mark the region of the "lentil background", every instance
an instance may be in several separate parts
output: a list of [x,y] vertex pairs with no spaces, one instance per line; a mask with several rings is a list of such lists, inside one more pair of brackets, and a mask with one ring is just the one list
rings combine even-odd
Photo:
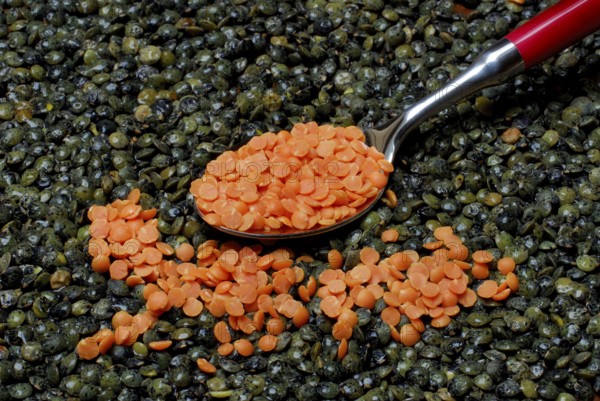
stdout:
[[[210,238],[222,238],[196,217],[188,187],[212,158],[261,131],[284,129],[299,121],[369,126],[385,121],[462,70],[487,46],[553,2],[525,0],[523,5],[505,0],[293,1],[264,0],[135,2],[124,0],[0,0],[0,400],[130,400],[163,399],[301,400],[328,399],[400,400],[499,399],[591,400],[600,390],[600,275],[598,270],[600,207],[600,35],[593,35],[560,55],[509,82],[463,102],[422,125],[400,153],[390,186],[399,198],[393,210],[382,203],[360,223],[329,238],[291,244],[317,259],[300,265],[311,273],[324,268],[328,250],[340,249],[349,268],[358,261],[358,249],[368,245],[386,256],[402,249],[420,249],[438,225],[451,225],[470,249],[488,249],[497,256],[510,255],[517,261],[520,292],[505,303],[481,302],[464,311],[442,330],[427,328],[419,343],[409,349],[390,340],[389,330],[376,313],[363,312],[344,359],[338,362],[329,320],[313,313],[310,324],[281,334],[275,354],[216,358],[211,316],[205,312],[196,319],[184,318],[178,310],[170,312],[132,348],[117,346],[94,362],[79,360],[74,350],[79,339],[109,325],[111,316],[120,308],[135,314],[143,304],[141,290],[92,272],[86,246],[88,238],[87,207],[125,197],[134,186],[142,189],[142,206],[159,208],[159,227],[164,241],[174,245],[187,241],[196,246]],[[168,352],[151,351],[146,345],[162,337],[175,341]],[[201,373],[193,364],[198,357],[215,361],[216,374]],[[399,241],[387,245],[378,237],[388,227],[399,230]]]

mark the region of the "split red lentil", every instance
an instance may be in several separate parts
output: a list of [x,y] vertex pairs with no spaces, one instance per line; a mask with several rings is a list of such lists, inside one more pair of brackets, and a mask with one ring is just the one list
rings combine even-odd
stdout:
[[[88,212],[90,228],[89,254],[93,256],[92,268],[99,273],[108,273],[114,280],[124,280],[131,286],[142,285],[146,309],[133,316],[125,311],[119,311],[112,317],[112,329],[104,328],[93,336],[82,339],[76,348],[81,359],[93,359],[109,350],[113,344],[130,346],[159,320],[160,315],[174,307],[181,308],[185,315],[194,317],[206,310],[219,320],[214,327],[214,335],[219,343],[217,354],[225,356],[235,352],[242,356],[251,356],[257,348],[266,353],[276,349],[278,336],[291,325],[299,328],[310,320],[309,313],[304,304],[316,295],[320,300],[321,313],[336,321],[332,328],[332,336],[340,341],[338,356],[341,360],[347,351],[354,327],[358,324],[357,308],[373,309],[377,300],[382,299],[386,305],[379,317],[390,326],[392,338],[409,347],[418,342],[427,322],[434,327],[445,327],[462,307],[472,307],[479,298],[501,301],[518,289],[519,281],[514,273],[515,263],[511,258],[502,258],[497,263],[498,272],[506,278],[500,282],[488,279],[493,256],[487,251],[474,251],[471,263],[466,262],[470,253],[450,227],[439,227],[433,234],[437,241],[423,244],[432,255],[420,256],[416,251],[402,251],[383,259],[375,249],[365,247],[359,251],[360,263],[345,271],[342,252],[331,250],[326,257],[330,266],[316,277],[299,268],[299,263],[314,261],[307,255],[295,258],[292,249],[280,248],[264,254],[262,245],[243,246],[235,242],[218,243],[213,240],[206,241],[196,249],[186,243],[174,248],[160,240],[160,233],[156,229],[155,210],[143,210],[138,204],[141,193],[135,188],[126,200],[118,200],[106,206],[93,206]],[[167,350],[173,343],[170,339],[159,339],[147,345],[154,351]],[[216,369],[209,360],[198,359],[199,369],[212,374]],[[258,331],[264,333],[254,344],[243,337]],[[391,243],[398,238],[388,229],[382,235]],[[473,279],[480,280],[475,291],[469,287]],[[400,325],[403,314],[411,323]],[[297,288],[298,300],[289,294]]]
[[[500,301],[506,299],[512,291],[518,290],[518,278],[513,272],[516,263],[510,258],[503,258],[498,261],[497,267],[499,272],[507,277],[499,284],[492,280],[483,280],[475,291],[468,287],[473,279],[487,279],[489,275],[489,265],[493,260],[493,254],[484,250],[475,251],[472,256],[472,263],[467,263],[468,251],[459,237],[455,236],[451,227],[442,227],[434,230],[434,236],[438,241],[424,244],[424,248],[433,251],[433,255],[420,257],[414,250],[396,253],[382,261],[378,252],[371,248],[363,248],[360,252],[360,263],[344,273],[340,270],[325,270],[317,277],[321,286],[316,293],[321,299],[320,308],[325,315],[336,320],[331,334],[340,341],[348,341],[358,320],[353,308],[357,306],[372,309],[378,299],[382,298],[386,305],[379,317],[389,325],[393,338],[407,346],[415,345],[425,327],[423,318],[428,317],[430,325],[440,328],[448,325],[461,307],[472,307],[479,297]],[[343,261],[331,250],[328,256],[333,269],[341,268]],[[392,233],[397,231],[391,229],[382,232],[382,240],[394,243],[398,238]],[[402,315],[407,316],[411,322],[398,328]],[[346,346],[341,343],[340,354]],[[478,270],[480,277],[473,277]],[[472,276],[467,275],[472,269]]]
[[254,137],[237,151],[227,151],[208,164],[204,175],[192,183],[190,191],[194,196],[198,208],[210,224],[244,232],[278,232],[310,230],[332,225],[356,214],[386,186],[389,173],[393,171],[393,165],[385,160],[382,153],[366,145],[364,133],[357,127],[336,127],[312,123],[296,124],[291,131],[270,132]]

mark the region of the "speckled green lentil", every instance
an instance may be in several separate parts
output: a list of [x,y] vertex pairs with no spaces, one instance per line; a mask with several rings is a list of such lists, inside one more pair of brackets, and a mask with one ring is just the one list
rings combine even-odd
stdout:
[[[117,347],[95,361],[80,361],[73,350],[80,338],[108,326],[116,308],[136,313],[143,304],[142,290],[91,272],[86,247],[90,232],[85,212],[90,205],[125,197],[133,186],[142,189],[142,205],[159,209],[159,227],[165,241],[173,245],[186,241],[196,246],[210,238],[221,238],[198,219],[186,198],[190,183],[211,159],[260,132],[277,131],[306,120],[368,126],[384,122],[464,69],[484,47],[553,2],[469,1],[321,1],[228,0],[219,2],[173,0],[160,4],[74,0],[39,2],[6,0],[0,18],[0,354],[0,399],[59,399],[104,400],[229,398],[233,400],[330,399],[522,399],[591,400],[600,390],[595,345],[600,337],[598,211],[600,176],[600,146],[597,36],[592,36],[548,62],[496,88],[489,88],[428,122],[401,149],[389,187],[399,196],[395,209],[380,204],[355,226],[326,238],[290,245],[318,260],[303,267],[309,272],[324,268],[325,252],[333,247],[345,254],[345,270],[359,263],[359,248],[370,245],[386,256],[403,249],[418,249],[436,227],[450,224],[471,249],[489,249],[494,255],[515,257],[521,289],[506,302],[482,302],[462,313],[445,330],[428,329],[414,349],[397,346],[379,320],[380,302],[374,311],[362,310],[345,359],[336,361],[337,343],[330,339],[331,323],[319,316],[301,330],[282,333],[276,351],[243,360],[215,357],[210,313],[191,320],[169,312],[132,347]],[[194,369],[194,359],[209,358],[219,369],[212,378]],[[148,342],[168,337],[176,343],[167,352],[148,351]],[[388,227],[400,232],[398,243],[386,244],[377,238]],[[521,136],[515,144],[504,143],[500,136],[509,127],[519,128]],[[491,278],[502,279],[493,268]]]
[[585,272],[589,273],[595,270],[599,265],[598,261],[594,256],[588,255],[583,255],[579,257],[578,257],[576,261],[577,267],[581,270]]

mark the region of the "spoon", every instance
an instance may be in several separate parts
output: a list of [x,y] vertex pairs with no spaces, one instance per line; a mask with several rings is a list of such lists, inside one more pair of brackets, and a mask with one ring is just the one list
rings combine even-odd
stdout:
[[[392,163],[402,143],[409,133],[430,117],[484,88],[499,84],[541,62],[596,31],[600,28],[600,0],[563,0],[539,14],[504,37],[482,53],[467,69],[444,86],[407,108],[404,113],[379,127],[364,130],[367,145],[373,146],[383,154],[386,160]],[[355,215],[329,226],[310,230],[294,230],[288,229],[284,232],[247,232],[234,230],[223,226],[214,226],[219,230],[232,235],[261,240],[282,240],[321,235],[358,220],[366,214],[382,196],[385,187],[369,202],[362,205]],[[201,211],[196,208],[200,216],[205,219]]]

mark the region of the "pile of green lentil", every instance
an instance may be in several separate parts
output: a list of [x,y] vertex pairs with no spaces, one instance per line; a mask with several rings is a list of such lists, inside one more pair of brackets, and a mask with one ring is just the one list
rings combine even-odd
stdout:
[[[443,329],[427,328],[414,348],[391,341],[389,329],[377,315],[385,305],[362,311],[345,359],[337,361],[330,320],[313,312],[309,325],[280,334],[276,353],[222,358],[215,354],[214,318],[206,311],[194,320],[173,308],[131,348],[118,346],[94,361],[79,360],[74,349],[79,340],[107,326],[117,309],[135,314],[144,304],[140,286],[133,289],[92,271],[86,245],[89,238],[87,207],[125,197],[133,187],[141,188],[144,208],[157,207],[162,240],[174,246],[185,241],[197,246],[209,238],[226,239],[205,225],[195,214],[188,187],[212,158],[261,132],[282,130],[301,120],[368,127],[387,120],[461,71],[487,46],[555,1],[461,0],[306,0],[166,0],[145,2],[126,0],[0,0],[0,400],[211,400],[403,400],[593,400],[600,391],[600,133],[600,35],[591,36],[556,57],[509,82],[459,104],[422,125],[400,153],[390,187],[399,198],[393,210],[381,203],[359,223],[329,238],[292,244],[317,260],[299,264],[309,274],[323,270],[329,249],[339,249],[346,258],[346,270],[358,261],[358,250],[367,245],[388,256],[404,248],[420,251],[436,226],[451,225],[470,249],[489,249],[497,256],[513,256],[522,288],[506,302],[480,301]],[[146,345],[157,339],[172,339],[174,344],[168,351],[151,351]],[[197,358],[209,358],[218,369],[212,376],[194,366]],[[378,236],[387,228],[396,228],[401,236],[396,243],[383,243]],[[308,310],[317,311],[319,305],[312,301]]]

